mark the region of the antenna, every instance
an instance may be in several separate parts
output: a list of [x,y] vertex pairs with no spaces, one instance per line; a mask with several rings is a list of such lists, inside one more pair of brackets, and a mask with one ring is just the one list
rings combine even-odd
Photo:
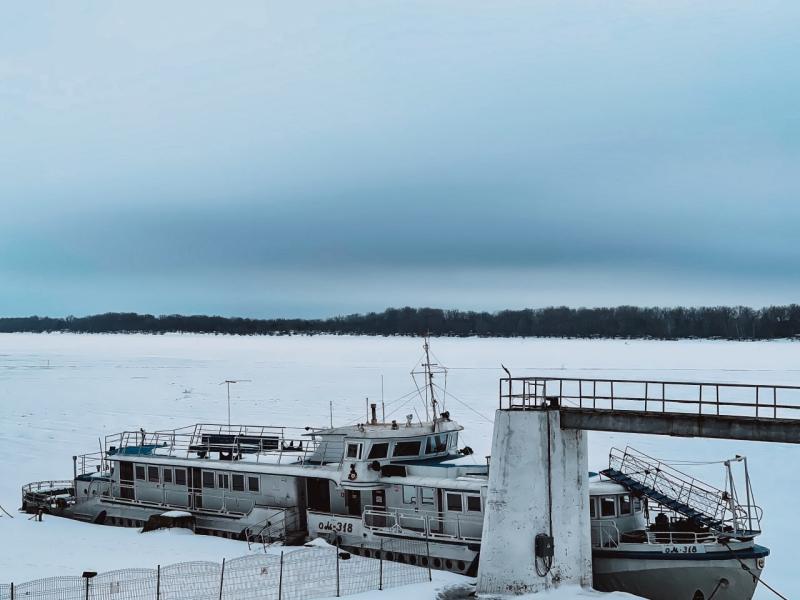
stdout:
[[385,415],[384,392],[384,377],[382,373],[381,376],[381,397],[382,419],[382,423],[385,423]]
[[238,380],[225,380],[218,385],[227,384],[227,406],[228,428],[231,424],[230,396],[230,385],[243,382],[248,382],[253,381],[248,379],[242,379]]
[[432,409],[434,422],[437,418],[437,401],[435,397],[433,379],[434,375],[432,369],[434,365],[430,362],[429,339],[427,334],[424,340],[424,348],[426,360],[424,365],[427,382],[428,387],[430,391],[430,401]]

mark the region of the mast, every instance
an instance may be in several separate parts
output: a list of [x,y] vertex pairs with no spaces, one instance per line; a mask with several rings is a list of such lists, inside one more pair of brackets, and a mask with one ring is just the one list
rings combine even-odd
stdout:
[[432,365],[430,361],[429,344],[428,338],[426,335],[424,342],[424,352],[425,350],[426,361],[424,365],[427,382],[427,386],[430,391],[430,402],[432,409],[434,422],[438,418],[437,409],[437,405],[438,403],[435,397],[434,390]]

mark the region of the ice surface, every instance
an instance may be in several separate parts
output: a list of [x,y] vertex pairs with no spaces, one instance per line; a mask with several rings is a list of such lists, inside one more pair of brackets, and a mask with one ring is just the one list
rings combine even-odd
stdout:
[[[14,513],[20,502],[20,486],[28,481],[71,478],[73,454],[98,450],[98,437],[124,430],[174,428],[200,421],[223,423],[227,419],[225,379],[251,379],[231,386],[232,422],[296,426],[324,426],[330,423],[329,402],[333,402],[333,424],[341,425],[366,419],[365,397],[380,404],[383,374],[387,417],[396,418],[425,410],[419,402],[393,401],[414,389],[409,373],[423,351],[418,339],[333,336],[309,337],[247,337],[180,335],[64,335],[2,334],[0,346],[0,503],[17,518],[0,517],[0,582],[57,575],[196,560],[220,560],[245,554],[247,546],[240,542],[168,531],[139,534],[136,530],[95,526],[47,517],[39,524]],[[491,442],[491,419],[498,404],[497,382],[503,362],[515,376],[534,374],[800,384],[800,345],[790,342],[658,341],[517,339],[468,339],[434,339],[431,346],[438,360],[449,367],[447,409],[466,429],[461,442],[474,448],[476,461],[483,461]],[[589,433],[590,466],[594,471],[606,465],[609,447],[630,444],[655,457],[671,459],[714,460],[747,454],[757,500],[765,512],[760,543],[771,548],[764,579],[790,597],[800,595],[800,582],[794,575],[792,540],[800,538],[800,523],[794,516],[792,494],[800,487],[800,448],[790,445],[616,434]],[[722,471],[714,465],[690,472],[721,485]],[[756,598],[771,598],[766,590],[758,592]]]

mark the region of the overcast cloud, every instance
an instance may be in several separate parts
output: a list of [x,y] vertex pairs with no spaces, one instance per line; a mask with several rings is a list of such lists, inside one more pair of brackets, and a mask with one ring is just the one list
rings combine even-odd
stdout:
[[0,5],[0,315],[68,314],[118,310],[272,316],[325,316],[408,304],[487,309],[558,304],[765,304],[797,301],[800,294],[800,69],[800,4],[791,1],[479,2],[468,1],[327,2],[93,2],[21,3]]

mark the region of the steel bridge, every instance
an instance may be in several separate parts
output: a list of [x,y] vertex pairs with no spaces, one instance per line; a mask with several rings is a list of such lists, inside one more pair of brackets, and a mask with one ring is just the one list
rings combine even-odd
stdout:
[[574,429],[667,435],[681,437],[701,437],[800,444],[800,386],[645,380],[538,377],[501,378],[499,392],[500,408],[507,410],[559,410],[562,429]]

